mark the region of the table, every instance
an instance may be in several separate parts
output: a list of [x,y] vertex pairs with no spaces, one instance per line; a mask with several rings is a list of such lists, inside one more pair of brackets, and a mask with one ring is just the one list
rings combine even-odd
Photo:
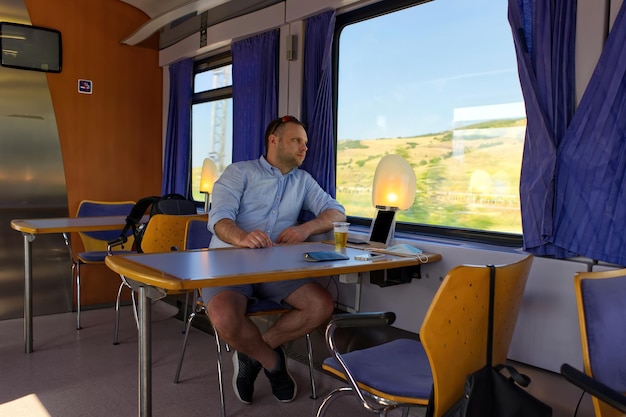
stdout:
[[32,305],[32,243],[38,234],[44,234],[61,233],[65,235],[68,233],[77,232],[112,230],[118,230],[123,228],[126,223],[126,216],[94,216],[96,217],[60,218],[16,219],[11,221],[11,227],[15,230],[22,232],[24,239],[24,272],[25,276],[24,299],[24,326],[25,352],[30,354],[33,350],[33,328]]
[[[273,247],[260,249],[236,248],[158,253],[108,256],[105,261],[106,265],[115,272],[124,275],[138,292],[139,330],[139,416],[148,417],[152,415],[151,381],[152,377],[151,360],[151,304],[148,300],[163,298],[170,292],[188,291],[213,286],[244,284],[329,276],[419,265],[424,259],[386,255],[381,259],[374,261],[356,261],[355,256],[365,254],[363,250],[348,247],[344,252],[351,258],[347,260],[320,262],[309,262],[304,259],[304,252],[333,250],[333,246],[320,242],[291,245],[277,245]],[[436,262],[442,258],[437,254],[426,254],[426,262]]]

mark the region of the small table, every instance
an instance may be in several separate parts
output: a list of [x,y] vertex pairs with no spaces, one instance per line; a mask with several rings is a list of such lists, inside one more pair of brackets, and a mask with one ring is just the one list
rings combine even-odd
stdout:
[[321,242],[290,245],[277,245],[273,247],[260,249],[236,248],[190,251],[178,251],[161,253],[108,256],[105,261],[106,265],[115,272],[125,276],[139,293],[138,305],[139,313],[139,416],[148,417],[152,415],[151,393],[152,389],[151,346],[151,304],[148,299],[159,299],[164,297],[170,292],[178,292],[214,286],[246,284],[328,276],[413,266],[428,262],[436,262],[442,258],[437,254],[428,254],[427,258],[403,257],[388,255],[375,261],[361,261],[354,258],[359,255],[363,255],[365,251],[349,247],[345,250],[348,260],[317,262],[307,262],[303,256],[305,252],[333,250],[333,247]]
[[30,354],[33,350],[32,284],[32,243],[38,234],[44,234],[61,233],[65,235],[68,233],[77,232],[112,230],[118,230],[123,228],[126,223],[126,216],[94,216],[96,217],[58,218],[16,219],[11,221],[11,226],[14,230],[22,232],[24,239],[24,277],[25,281],[24,296],[24,324],[25,352]]

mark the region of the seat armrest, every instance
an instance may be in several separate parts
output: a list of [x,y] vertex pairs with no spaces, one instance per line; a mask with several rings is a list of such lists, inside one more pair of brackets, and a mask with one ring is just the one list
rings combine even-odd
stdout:
[[327,346],[332,356],[342,369],[346,379],[354,393],[365,408],[371,411],[374,410],[359,389],[354,375],[348,367],[337,345],[335,338],[335,331],[339,328],[360,328],[390,325],[395,321],[396,315],[392,312],[364,312],[360,313],[335,314],[327,326],[325,336]]
[[626,396],[618,392],[568,364],[563,364],[561,367],[561,374],[570,382],[618,410],[623,413],[626,413]]
[[337,314],[333,316],[331,321],[337,328],[360,327],[370,327],[387,325],[391,325],[395,322],[396,316],[394,312],[363,312],[361,313],[353,313]]
[[389,326],[395,322],[396,316],[394,312],[361,312],[359,313],[353,313],[337,314],[332,317],[326,328],[325,336],[327,345],[330,351],[334,354],[340,354],[334,336],[336,330],[340,328],[361,328],[385,326]]
[[114,247],[124,245],[128,240],[126,236],[121,236],[113,240],[107,242],[107,250],[109,254],[111,254]]

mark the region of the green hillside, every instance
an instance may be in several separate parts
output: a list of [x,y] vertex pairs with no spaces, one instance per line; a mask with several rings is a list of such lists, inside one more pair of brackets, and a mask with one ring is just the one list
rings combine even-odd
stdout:
[[518,190],[525,125],[525,119],[520,120],[492,121],[443,132],[413,137],[366,140],[342,140],[338,141],[337,164],[337,197],[345,206],[350,215],[369,217],[375,212],[371,202],[371,189],[374,173],[379,160],[387,154],[396,154],[406,159],[414,168],[417,179],[417,194],[415,204],[410,210],[400,213],[399,218],[424,223],[466,228],[472,228],[517,233],[521,233]]

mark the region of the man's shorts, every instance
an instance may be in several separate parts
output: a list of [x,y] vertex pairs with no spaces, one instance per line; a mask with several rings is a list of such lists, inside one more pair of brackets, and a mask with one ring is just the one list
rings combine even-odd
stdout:
[[306,279],[290,280],[244,285],[228,286],[210,287],[202,289],[202,298],[205,304],[209,303],[210,299],[219,293],[225,290],[235,291],[242,294],[248,298],[248,306],[252,306],[260,300],[268,300],[280,305],[287,307],[292,307],[283,301],[288,296],[303,285],[312,282],[317,282],[313,279],[307,278]]

